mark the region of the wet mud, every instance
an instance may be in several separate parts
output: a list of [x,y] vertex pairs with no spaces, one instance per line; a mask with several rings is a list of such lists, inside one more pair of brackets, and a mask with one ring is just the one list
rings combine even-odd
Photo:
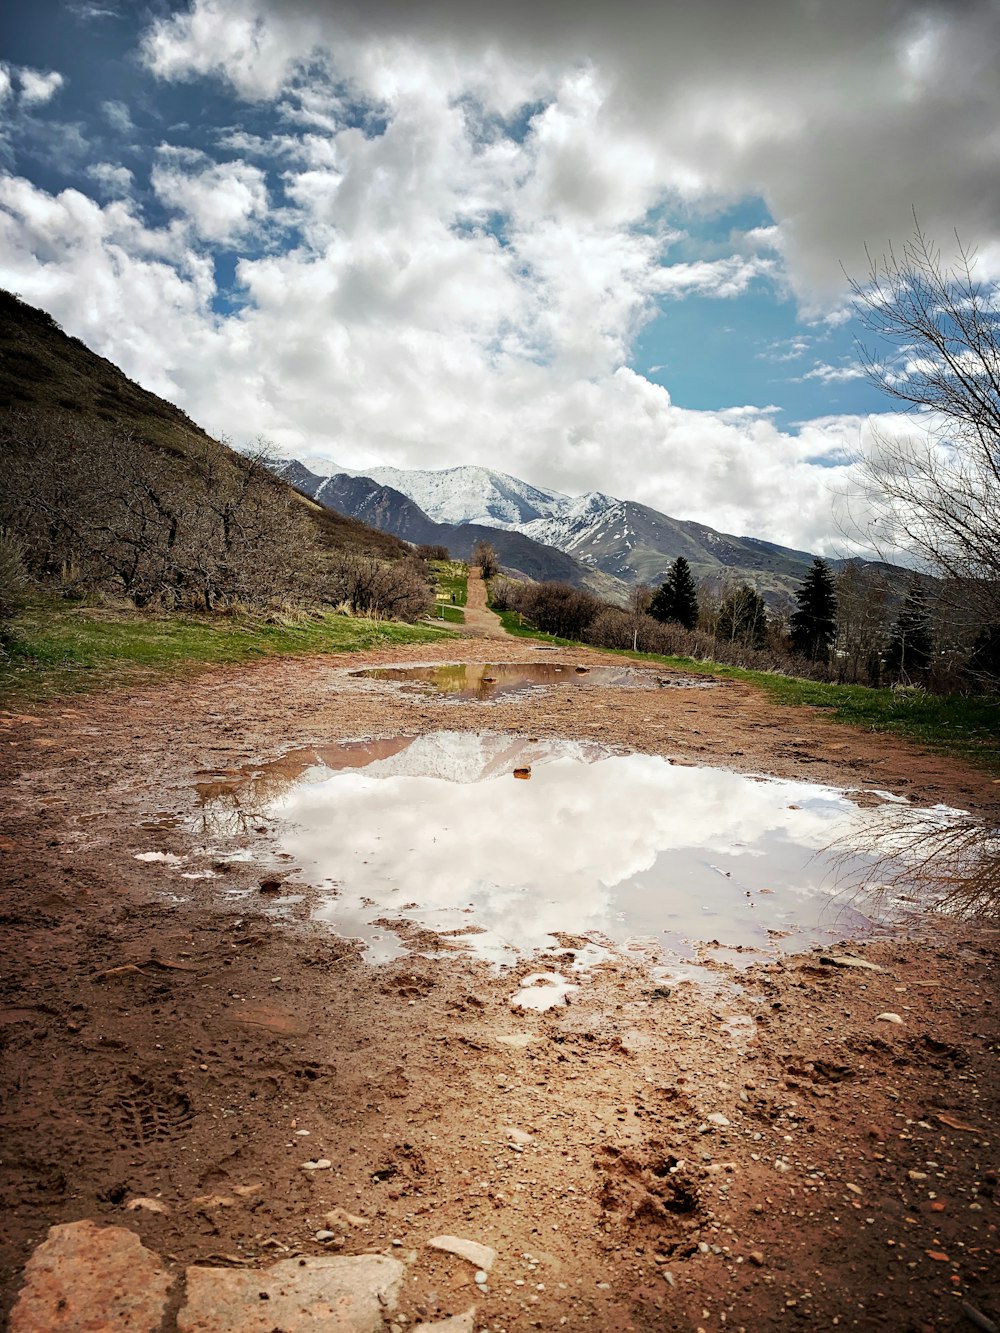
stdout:
[[[483,958],[452,923],[439,932],[421,912],[377,917],[404,952],[376,965],[315,912],[323,878],[282,835],[281,794],[318,763],[340,781],[406,753],[399,740],[443,730],[480,735],[483,710],[350,677],[361,666],[406,665],[400,653],[266,663],[0,716],[5,803],[0,846],[3,910],[0,1256],[6,1309],[28,1256],[52,1224],[84,1218],[130,1227],[151,1250],[178,1261],[256,1267],[293,1254],[406,1253],[401,1311],[410,1323],[476,1307],[477,1329],[763,1330],[804,1325],[921,1331],[972,1328],[964,1308],[998,1319],[996,931],[923,914],[902,934],[746,962],[741,943],[721,932],[668,958],[605,948],[586,923],[550,930],[530,958]],[[894,740],[837,727],[813,709],[778,710],[747,686],[719,681],[713,689],[550,689],[492,704],[490,733],[637,753],[703,769],[831,787],[862,806],[889,793],[913,810],[945,805],[989,818],[997,788],[973,770]],[[499,1251],[486,1291],[477,1288],[469,1265],[426,1248],[438,1233],[465,1235]],[[472,642],[440,646],[440,661],[484,661]],[[549,1008],[511,1003],[521,989],[562,992]],[[525,662],[525,646],[494,641],[490,659]],[[462,843],[495,837],[485,798],[481,824]],[[540,791],[538,763],[510,790]],[[467,867],[459,844],[449,866],[460,884]],[[239,804],[246,781],[275,787]],[[516,822],[500,839],[517,847]]]

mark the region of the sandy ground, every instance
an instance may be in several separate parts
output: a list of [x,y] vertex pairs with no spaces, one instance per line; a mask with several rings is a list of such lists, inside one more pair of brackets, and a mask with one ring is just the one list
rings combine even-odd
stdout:
[[[764,1330],[798,1326],[919,1331],[983,1328],[1000,1319],[998,1288],[996,931],[931,921],[916,939],[885,938],[854,950],[884,971],[831,968],[812,954],[736,972],[715,968],[716,985],[661,988],[636,959],[592,970],[569,1006],[538,1015],[513,1011],[508,1001],[525,967],[497,973],[458,950],[444,960],[419,953],[373,969],[351,945],[303,920],[276,921],[260,885],[273,861],[267,834],[246,833],[247,859],[213,881],[189,882],[182,902],[165,862],[135,860],[143,852],[191,855],[201,784],[273,760],[292,747],[447,728],[604,740],[677,760],[815,780],[985,811],[998,788],[973,770],[890,739],[835,726],[818,710],[778,710],[747,685],[720,681],[713,689],[557,690],[487,708],[344,684],[343,668],[394,661],[483,660],[485,643],[472,636],[430,648],[209,670],[192,680],[109,692],[1,718],[3,907],[0,1261],[6,1311],[27,1258],[52,1224],[84,1218],[127,1226],[170,1261],[261,1265],[291,1254],[389,1252],[409,1260],[399,1327],[477,1306],[476,1329]],[[480,1240],[500,1252],[487,1288],[477,1288],[470,1265],[425,1247],[441,1231]],[[499,638],[487,645],[493,661],[600,662],[600,654],[549,651]],[[166,1211],[128,1208],[134,1198],[156,1199]]]

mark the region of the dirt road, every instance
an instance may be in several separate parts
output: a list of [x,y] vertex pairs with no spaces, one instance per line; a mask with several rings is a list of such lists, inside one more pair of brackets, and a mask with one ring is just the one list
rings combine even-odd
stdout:
[[[590,970],[569,1006],[538,1015],[511,1009],[510,998],[527,967],[495,971],[456,948],[440,959],[416,951],[373,969],[351,945],[308,921],[308,899],[281,922],[261,886],[273,863],[269,832],[245,827],[246,860],[218,867],[215,879],[181,879],[175,858],[200,873],[198,822],[205,787],[298,746],[448,728],[602,740],[671,758],[987,810],[998,790],[984,776],[891,739],[834,726],[815,710],[780,711],[744,684],[626,693],[587,687],[482,707],[357,686],[340,673],[377,661],[483,660],[483,643],[472,637],[428,649],[211,670],[191,680],[95,695],[0,720],[4,812],[0,856],[4,884],[0,1205],[0,1245],[5,1311],[16,1296],[24,1263],[52,1225],[84,1219],[128,1228],[171,1269],[210,1262],[255,1271],[285,1256],[383,1252],[402,1257],[406,1272],[395,1329],[473,1309],[477,1329],[764,1330],[803,1326],[943,1333],[977,1326],[965,1310],[998,1320],[996,932],[941,922],[916,941],[886,939],[856,951],[883,971],[830,967],[811,955],[734,972],[716,967],[717,986],[658,986],[635,958]],[[498,1251],[486,1285],[471,1264],[426,1245],[441,1232],[474,1239]],[[585,660],[496,638],[488,646],[497,661]],[[561,953],[540,962],[560,971],[573,955]],[[481,628],[472,582],[469,629]]]
[[507,638],[497,614],[490,610],[487,605],[486,587],[478,567],[470,565],[469,570],[467,590],[467,603],[465,609],[465,623],[467,631],[471,636],[503,640]]

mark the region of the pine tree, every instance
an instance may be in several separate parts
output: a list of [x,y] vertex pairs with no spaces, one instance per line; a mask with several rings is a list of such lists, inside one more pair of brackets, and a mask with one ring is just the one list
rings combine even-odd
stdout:
[[738,642],[754,647],[764,647],[767,634],[767,615],[766,606],[762,598],[749,584],[744,584],[729,593],[722,603],[716,628],[716,639],[729,642]]
[[885,669],[894,676],[907,679],[924,674],[930,667],[933,644],[930,615],[924,590],[919,580],[913,579],[909,586],[891,634],[885,657]]
[[666,579],[654,595],[649,606],[649,615],[661,622],[677,622],[690,631],[697,625],[699,611],[696,588],[689,564],[683,556],[678,556],[671,566]]
[[837,624],[837,598],[832,572],[824,560],[816,557],[796,595],[797,609],[790,618],[790,637],[793,650],[813,661],[827,661],[836,636]]

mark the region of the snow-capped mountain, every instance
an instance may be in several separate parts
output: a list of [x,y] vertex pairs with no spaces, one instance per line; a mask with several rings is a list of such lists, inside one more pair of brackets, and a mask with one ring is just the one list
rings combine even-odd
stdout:
[[[296,481],[322,503],[413,541],[441,541],[459,558],[466,558],[476,540],[484,536],[494,541],[503,563],[537,578],[556,578],[597,588],[596,579],[610,577],[619,591],[608,590],[603,594],[622,601],[621,585],[660,584],[676,556],[684,555],[697,579],[749,581],[775,604],[785,602],[803,577],[813,556],[755,538],[720,533],[702,524],[673,518],[639,503],[597,492],[571,497],[480,466],[461,466],[437,471],[379,467],[360,473]],[[573,561],[571,576],[555,572],[556,555]],[[530,539],[530,547],[515,551],[510,544]],[[430,524],[440,525],[437,536],[431,535]]]
[[409,470],[393,467],[379,467],[354,474],[367,476],[408,496],[429,516],[439,522],[454,524],[474,524],[524,531],[524,525],[538,519],[562,514],[576,503],[572,498],[557,492],[539,488],[509,475],[478,466],[469,465],[440,470]]

